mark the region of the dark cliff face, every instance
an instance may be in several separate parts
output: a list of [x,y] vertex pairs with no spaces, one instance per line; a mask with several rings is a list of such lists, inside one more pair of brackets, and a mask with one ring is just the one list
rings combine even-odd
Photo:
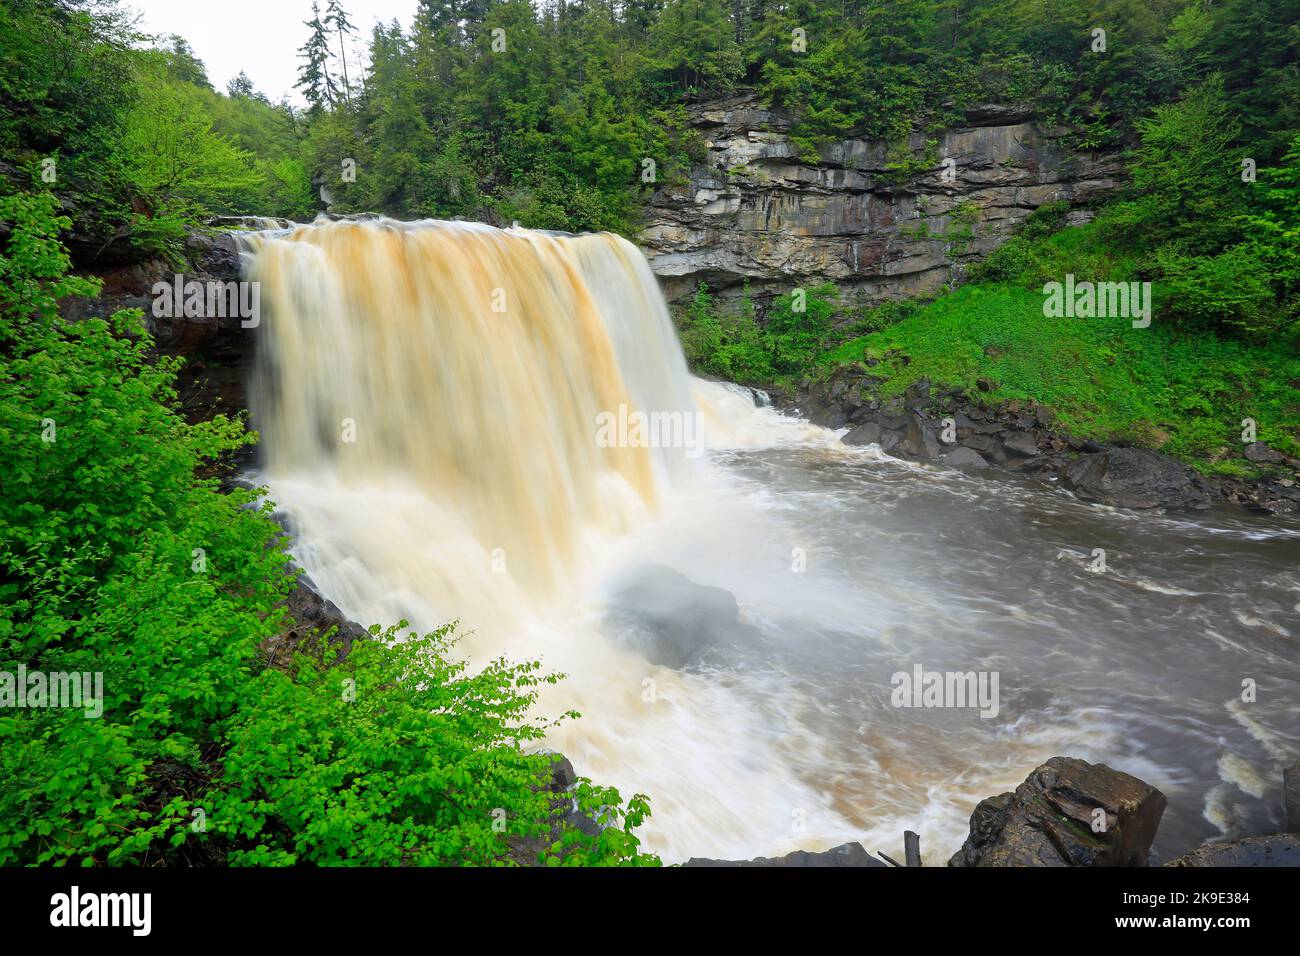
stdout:
[[[723,296],[738,295],[745,280],[759,299],[823,281],[834,281],[849,300],[869,304],[892,298],[933,295],[1008,238],[1017,225],[1043,204],[1061,201],[1079,207],[1117,188],[1124,170],[1116,153],[1076,153],[1063,148],[1059,131],[1044,127],[1024,108],[990,106],[966,112],[966,125],[929,137],[914,133],[910,145],[913,158],[926,157],[932,167],[902,180],[888,168],[897,158],[883,141],[853,138],[824,147],[815,166],[802,162],[790,137],[791,117],[746,96],[693,106],[692,123],[706,141],[708,160],[692,169],[686,185],[664,185],[653,193],[638,240],[672,300],[688,298],[701,280]],[[1082,208],[1071,212],[1072,221],[1083,221],[1091,214]]]
[[185,280],[238,282],[241,275],[241,261],[235,236],[197,232],[188,237],[183,251],[188,264],[178,268],[159,258],[138,257],[133,261],[81,264],[80,272],[98,277],[103,283],[100,296],[90,298],[72,297],[59,302],[63,318],[74,321],[92,317],[105,318],[122,309],[139,309],[160,353],[185,357],[176,385],[182,411],[192,421],[207,419],[218,413],[232,415],[247,408],[246,386],[250,376],[256,340],[255,330],[243,328],[239,318],[232,316],[155,317],[153,289],[156,283],[174,284],[178,272]]

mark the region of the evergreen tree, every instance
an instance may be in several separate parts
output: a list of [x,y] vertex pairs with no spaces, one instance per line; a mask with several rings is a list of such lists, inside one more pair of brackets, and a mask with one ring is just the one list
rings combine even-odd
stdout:
[[328,0],[326,14],[324,20],[325,26],[333,29],[338,38],[340,60],[343,73],[343,82],[342,91],[346,102],[351,106],[351,87],[348,74],[345,44],[345,36],[354,33],[355,29],[346,12],[337,0]]
[[332,106],[336,99],[336,87],[328,69],[328,62],[330,57],[328,31],[320,16],[319,4],[314,1],[312,6],[313,18],[304,24],[311,29],[311,34],[299,53],[299,58],[304,61],[299,71],[299,78],[295,86],[302,91],[313,112],[317,113],[327,104]]

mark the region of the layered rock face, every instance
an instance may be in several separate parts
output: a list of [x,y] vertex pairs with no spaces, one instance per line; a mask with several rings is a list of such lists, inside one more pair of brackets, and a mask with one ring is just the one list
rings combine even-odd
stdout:
[[[1016,226],[1040,206],[1053,201],[1081,205],[1118,187],[1124,171],[1115,153],[1076,153],[1063,148],[1058,131],[1043,126],[1025,109],[989,106],[967,111],[965,125],[934,136],[914,133],[903,156],[923,159],[930,168],[900,181],[896,168],[900,154],[883,141],[853,138],[824,147],[816,164],[803,163],[790,137],[791,115],[766,108],[750,95],[693,106],[692,123],[707,143],[707,160],[691,169],[688,184],[665,184],[655,191],[646,211],[646,224],[637,237],[671,300],[688,298],[701,280],[724,297],[738,295],[746,280],[757,300],[823,281],[834,281],[849,300],[870,304],[893,298],[933,295],[1008,238]],[[1076,222],[1090,215],[1083,209],[1071,213]]]

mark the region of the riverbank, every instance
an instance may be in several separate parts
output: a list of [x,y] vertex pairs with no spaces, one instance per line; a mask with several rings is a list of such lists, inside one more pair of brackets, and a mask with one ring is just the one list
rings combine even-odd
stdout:
[[1063,487],[1085,501],[1131,509],[1205,510],[1218,500],[1279,517],[1300,514],[1300,462],[1263,442],[1244,443],[1230,470],[1202,470],[1150,448],[1081,435],[1061,421],[1055,410],[1033,399],[993,399],[997,386],[985,379],[973,389],[960,385],[934,385],[924,376],[912,380],[900,394],[889,394],[898,379],[881,378],[872,366],[840,365],[819,381],[806,377],[793,391],[773,394],[777,406],[829,428],[845,429],[842,439],[848,445],[875,444],[894,457],[943,465],[984,476],[1021,475]]

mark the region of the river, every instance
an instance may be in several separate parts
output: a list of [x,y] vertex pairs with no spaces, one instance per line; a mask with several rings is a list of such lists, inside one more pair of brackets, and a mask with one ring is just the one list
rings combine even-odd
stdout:
[[[1225,508],[1191,516],[1140,514],[1081,503],[1064,491],[1022,479],[977,478],[841,444],[838,434],[756,404],[747,390],[689,377],[653,276],[632,245],[609,236],[568,237],[457,224],[329,223],[248,238],[249,275],[261,281],[268,310],[255,409],[267,452],[259,477],[294,524],[296,557],[323,592],[355,620],[433,628],[456,617],[470,661],[534,658],[569,676],[542,696],[543,712],[581,711],[547,741],[594,781],[649,795],[653,814],[641,837],[669,863],[695,856],[740,859],[855,841],[898,857],[904,828],[919,831],[927,864],[941,863],[960,846],[976,801],[1013,787],[1054,754],[1104,762],[1159,787],[1170,800],[1151,857],[1158,864],[1210,838],[1271,832],[1281,827],[1280,766],[1300,756],[1300,527]],[[996,708],[898,706],[897,674],[970,671],[997,679]],[[622,408],[662,410],[700,423],[700,438],[657,449],[592,438],[601,417]]]

